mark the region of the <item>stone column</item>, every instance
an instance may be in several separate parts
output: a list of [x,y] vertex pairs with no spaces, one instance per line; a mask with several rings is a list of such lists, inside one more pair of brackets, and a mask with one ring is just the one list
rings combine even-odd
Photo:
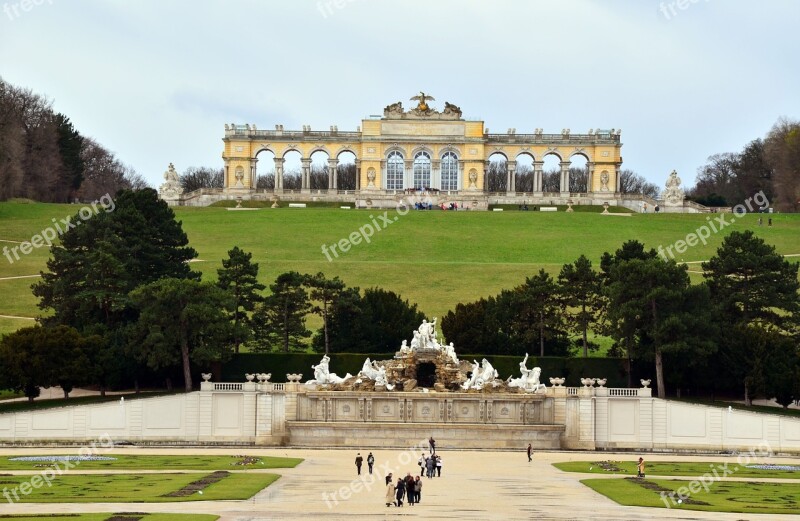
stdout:
[[355,161],[355,169],[356,181],[355,188],[357,191],[361,190],[361,160],[357,159]]
[[509,160],[506,161],[507,179],[507,195],[515,195],[516,191],[515,185],[516,163]]
[[616,179],[615,186],[615,194],[619,194],[621,190],[621,186],[620,171],[621,164],[616,164],[615,169],[615,175]]
[[306,193],[310,191],[310,174],[311,158],[302,158],[301,161],[302,168],[301,181],[302,182],[301,186],[302,192]]
[[591,194],[594,192],[593,187],[593,183],[595,171],[595,166],[593,162],[588,162],[586,167],[588,171],[587,180],[587,186],[586,190],[587,194]]
[[568,196],[570,191],[569,184],[569,170],[571,162],[567,161],[563,161],[560,163],[561,169],[561,173],[560,192],[562,196]]
[[404,188],[415,188],[414,179],[414,163],[413,159],[406,159],[404,169]]
[[489,191],[488,182],[488,174],[490,166],[490,162],[491,161],[487,160],[484,162],[483,183],[483,189],[484,193]]
[[337,171],[339,160],[334,158],[335,159],[328,159],[328,189],[336,192],[338,183],[337,178]]
[[543,181],[543,169],[544,161],[534,161],[533,165],[534,169],[534,177],[533,190],[535,196],[541,196],[543,191],[542,189]]
[[284,167],[285,159],[276,157],[274,161],[275,163],[275,187],[274,189],[275,193],[283,193],[283,179]]
[[256,158],[252,158],[250,164],[250,170],[251,168],[250,176],[250,180],[249,189],[253,190],[256,188],[257,174],[257,165],[258,159]]

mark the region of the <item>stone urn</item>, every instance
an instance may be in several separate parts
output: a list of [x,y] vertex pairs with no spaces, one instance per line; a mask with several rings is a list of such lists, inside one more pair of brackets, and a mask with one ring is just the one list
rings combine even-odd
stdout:
[[254,374],[245,374],[246,379],[248,382],[252,382],[254,379],[256,375]]
[[580,380],[584,387],[592,387],[595,383],[595,379],[593,378],[581,378],[581,380]]
[[551,384],[555,387],[562,387],[565,381],[565,378],[561,377],[550,377],[549,380]]
[[604,387],[607,381],[607,378],[597,378],[596,381],[597,385],[602,388],[603,387]]
[[651,383],[651,379],[641,379],[640,382],[643,388],[648,388]]
[[259,382],[264,383],[268,383],[271,378],[271,373],[262,373],[258,375],[259,377]]
[[566,210],[566,212],[574,212],[574,211],[572,207],[574,203],[570,198],[567,202],[568,207]]
[[603,204],[603,210],[602,214],[609,214],[608,210],[609,206],[609,204],[606,200]]
[[287,382],[292,383],[299,383],[302,379],[302,374],[288,374],[287,372],[286,376]]
[[211,377],[212,377],[212,373],[201,373],[201,378],[202,376],[203,380],[207,382],[210,381]]

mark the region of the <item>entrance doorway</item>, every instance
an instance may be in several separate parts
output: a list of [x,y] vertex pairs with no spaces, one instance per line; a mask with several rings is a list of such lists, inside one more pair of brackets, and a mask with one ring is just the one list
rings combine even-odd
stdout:
[[417,386],[431,389],[436,381],[436,367],[434,363],[428,362],[418,363],[416,372]]

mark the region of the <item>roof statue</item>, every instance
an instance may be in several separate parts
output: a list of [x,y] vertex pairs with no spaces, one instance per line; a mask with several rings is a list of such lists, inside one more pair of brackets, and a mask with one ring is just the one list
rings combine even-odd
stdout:
[[419,102],[416,108],[417,111],[424,112],[429,112],[430,108],[426,101],[435,101],[434,97],[426,95],[422,90],[419,95],[410,98],[411,101],[417,101]]

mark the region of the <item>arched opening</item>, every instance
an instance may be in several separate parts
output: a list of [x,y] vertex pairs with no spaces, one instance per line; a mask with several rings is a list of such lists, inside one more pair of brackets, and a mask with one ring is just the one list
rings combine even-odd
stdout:
[[431,156],[426,152],[419,152],[414,156],[413,171],[413,187],[417,190],[428,190],[431,186]]
[[458,186],[459,176],[459,167],[458,158],[454,152],[447,152],[442,156],[441,163],[441,184],[440,186],[442,191],[456,191],[460,188]]
[[542,191],[546,193],[556,193],[560,192],[561,158],[555,154],[550,153],[544,156],[543,160]]
[[421,362],[417,364],[416,373],[416,378],[418,387],[427,388],[432,388],[436,382],[436,365],[431,362]]
[[517,156],[516,160],[515,179],[515,192],[534,192],[534,157],[526,152]]
[[505,192],[507,189],[507,169],[508,159],[503,153],[493,153],[488,157],[489,165],[487,170],[486,189],[489,192]]
[[290,150],[284,154],[283,186],[285,190],[302,190],[302,157],[300,152],[295,150]]
[[386,189],[391,190],[404,190],[404,183],[405,165],[403,155],[397,151],[393,151],[388,154],[387,161],[386,184]]
[[329,164],[328,162],[329,156],[325,151],[317,150],[311,154],[310,175],[310,189],[315,190],[327,190],[329,187]]
[[575,154],[569,158],[571,163],[569,170],[569,175],[568,179],[569,185],[569,191],[573,193],[587,193],[589,190],[589,179],[588,158],[582,154]]
[[255,188],[258,190],[274,190],[275,186],[275,155],[272,151],[264,149],[260,151],[256,154],[257,163],[256,164],[256,177]]
[[349,151],[345,151],[338,154],[337,179],[337,185],[338,190],[357,190],[357,182],[356,157],[354,153]]

